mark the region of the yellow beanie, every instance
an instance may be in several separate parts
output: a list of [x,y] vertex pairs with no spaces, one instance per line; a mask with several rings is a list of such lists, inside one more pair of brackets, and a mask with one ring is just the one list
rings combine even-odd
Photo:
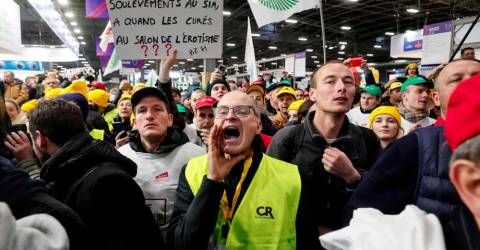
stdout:
[[382,106],[378,107],[372,111],[369,117],[368,122],[369,127],[372,128],[372,124],[375,117],[379,115],[386,114],[392,116],[396,121],[400,128],[401,126],[401,117],[398,108],[393,106]]
[[33,99],[25,103],[21,106],[21,110],[26,113],[30,113],[33,109],[37,107],[38,103],[37,99]]
[[414,69],[418,69],[418,65],[415,63],[412,63],[408,64],[405,68],[405,70],[407,70],[411,68]]
[[120,98],[118,102],[118,106],[123,100],[131,100],[131,98],[132,96],[128,94],[123,94]]
[[137,91],[143,88],[149,87],[144,83],[140,83],[142,82],[138,83],[134,86],[132,93],[132,95]]
[[49,90],[45,92],[45,94],[44,98],[48,100],[54,99],[63,93],[63,89],[59,88],[52,88],[54,89],[49,89]]
[[104,90],[100,89],[96,89],[89,92],[88,93],[88,97],[87,99],[98,106],[104,108],[108,106],[109,97],[109,93]]
[[88,87],[85,81],[80,79],[73,81],[71,84],[62,91],[62,94],[69,93],[80,93],[86,98],[88,98]]
[[304,99],[300,99],[300,100],[295,101],[290,104],[288,108],[288,111],[292,110],[296,110],[298,111],[300,107],[304,102],[305,101]]

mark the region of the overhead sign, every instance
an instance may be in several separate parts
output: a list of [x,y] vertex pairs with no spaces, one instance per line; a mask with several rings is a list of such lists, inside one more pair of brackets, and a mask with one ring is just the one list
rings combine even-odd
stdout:
[[43,69],[42,65],[40,62],[36,61],[10,61],[6,60],[8,61],[0,61],[0,70],[19,70],[38,71],[42,71]]
[[198,58],[221,58],[223,46],[223,0],[165,0],[149,1],[127,0],[108,0],[108,4],[110,20],[112,25],[115,44],[121,59],[162,59],[177,49],[177,59]]
[[391,37],[390,48],[390,56],[394,58],[402,57],[407,58],[422,58],[423,38],[423,29],[421,30],[409,31],[405,33],[398,34]]
[[423,47],[422,33],[417,31],[408,31],[405,33],[404,40],[404,50],[405,52],[410,51],[421,50]]
[[15,53],[19,53],[21,50],[21,42],[20,11],[19,6],[12,0],[3,0],[2,3],[2,8],[0,8],[0,52]]
[[109,19],[107,7],[106,0],[86,0],[85,3],[85,15],[87,18],[94,19]]

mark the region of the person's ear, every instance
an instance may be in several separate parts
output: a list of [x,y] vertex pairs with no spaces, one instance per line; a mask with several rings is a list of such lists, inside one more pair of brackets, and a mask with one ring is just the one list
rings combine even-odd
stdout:
[[167,117],[168,121],[167,125],[168,123],[168,127],[172,127],[173,123],[173,119],[174,121],[173,116],[173,115],[169,113],[168,115],[168,119]]
[[45,135],[41,132],[38,130],[36,130],[34,134],[33,143],[35,143],[37,148],[41,149],[42,151],[46,151],[47,145],[47,139]]
[[311,88],[309,91],[309,99],[314,102],[316,101],[316,90],[315,88]]
[[440,99],[438,91],[436,91],[432,93],[432,98],[435,105],[435,106],[440,107]]
[[258,120],[257,121],[257,125],[256,134],[261,134],[261,132],[263,128],[262,122]]
[[463,202],[469,209],[473,213],[475,217],[480,218],[480,166],[474,162],[467,160],[461,159],[453,162],[450,167],[449,173],[450,179]]

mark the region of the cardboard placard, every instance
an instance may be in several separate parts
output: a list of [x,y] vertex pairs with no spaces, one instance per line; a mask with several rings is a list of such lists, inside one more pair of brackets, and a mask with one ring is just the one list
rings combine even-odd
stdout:
[[164,58],[174,51],[178,50],[177,59],[193,58],[221,58],[223,46],[223,0],[151,0],[147,1],[137,0],[108,0],[109,15],[113,30],[115,45],[122,60],[145,59],[160,59]]

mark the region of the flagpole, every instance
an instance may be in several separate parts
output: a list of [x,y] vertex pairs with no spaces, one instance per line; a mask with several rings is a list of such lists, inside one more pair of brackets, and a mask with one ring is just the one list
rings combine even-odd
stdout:
[[320,17],[321,21],[322,37],[322,43],[323,55],[323,59],[324,65],[326,62],[326,54],[325,37],[325,28],[324,24],[323,9],[323,5],[322,0],[319,0]]

